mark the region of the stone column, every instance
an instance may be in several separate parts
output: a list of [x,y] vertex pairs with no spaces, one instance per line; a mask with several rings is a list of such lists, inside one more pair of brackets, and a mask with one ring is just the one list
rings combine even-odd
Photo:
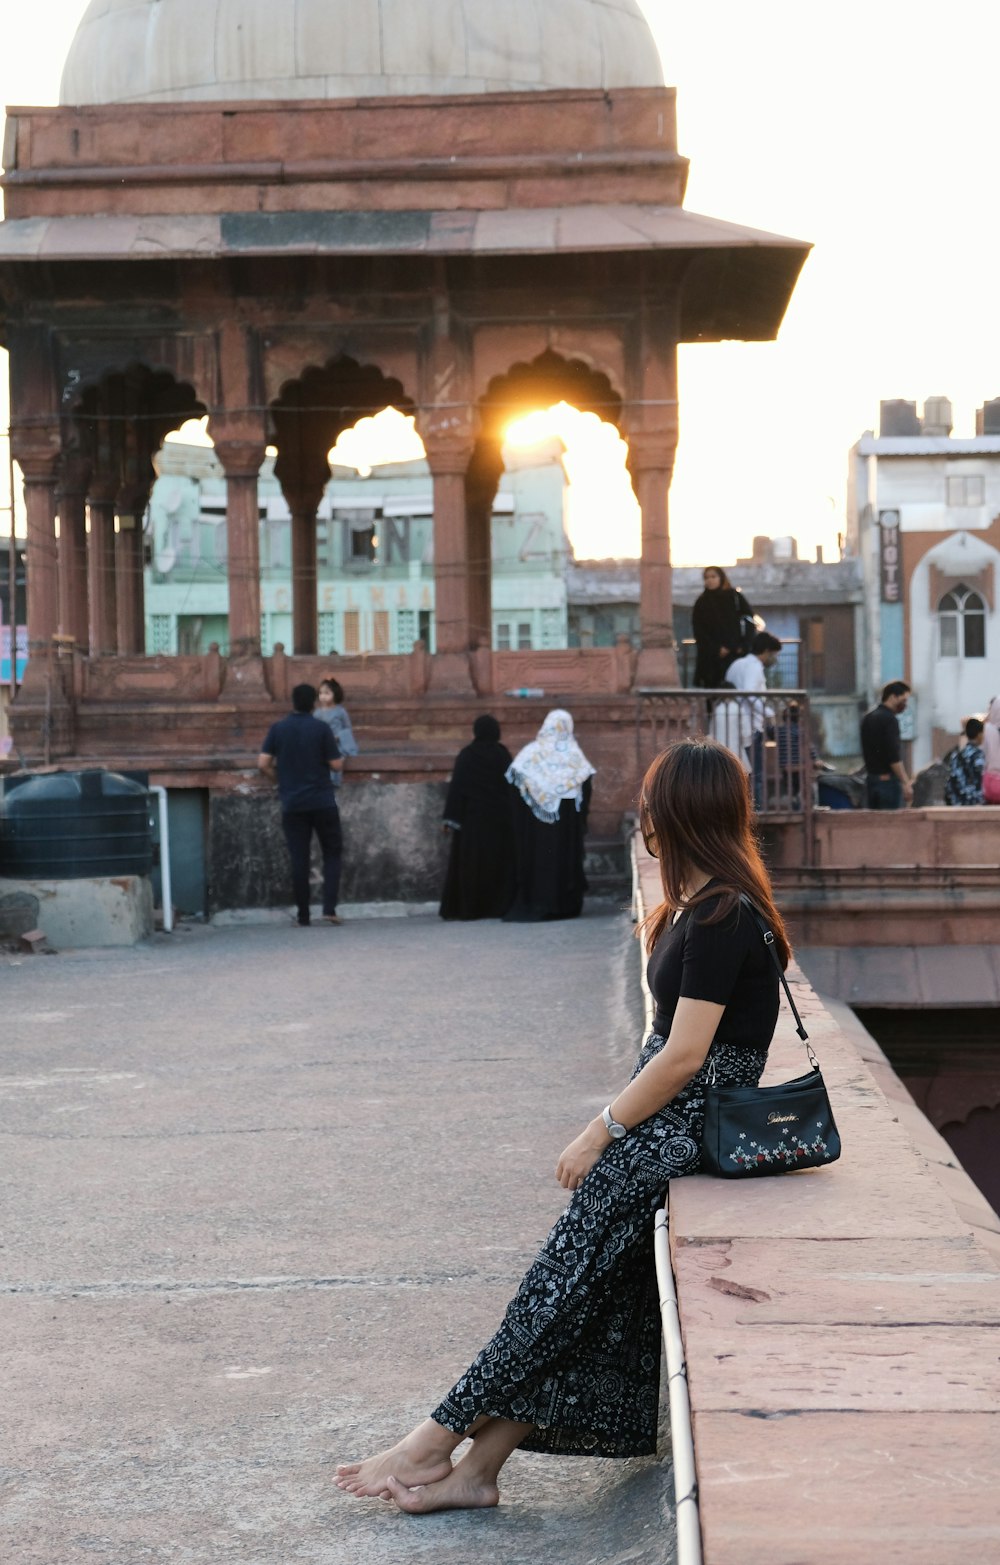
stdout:
[[264,704],[272,699],[266,683],[261,647],[259,472],[267,451],[262,427],[257,435],[240,423],[233,432],[227,430],[224,416],[213,420],[211,426],[217,456],[225,473],[227,484],[227,546],[229,589],[229,653],[225,689],[225,698]]
[[133,490],[120,490],[115,503],[116,534],[115,541],[117,638],[119,655],[142,655],[145,651],[144,558],[142,523],[147,496]]
[[87,566],[88,570],[89,646],[90,657],[114,655],[118,649],[117,627],[115,541],[114,519],[115,501],[119,486],[116,478],[106,474],[99,474],[91,479],[88,495],[88,509],[90,525]]
[[298,656],[315,655],[318,651],[317,568],[317,514],[325,485],[310,485],[283,489],[291,514],[291,549],[293,636],[293,654]]
[[668,498],[676,446],[676,435],[665,432],[659,435],[632,436],[629,443],[629,467],[641,514],[640,605],[640,648],[635,677],[635,685],[677,687],[679,676],[673,628]]
[[470,639],[472,646],[487,649],[492,648],[492,518],[494,502],[503,468],[502,458],[498,441],[485,449],[479,442],[466,481],[466,530],[468,557]]
[[435,652],[430,673],[430,689],[458,693],[473,692],[469,658],[471,641],[470,620],[470,588],[466,491],[466,474],[472,453],[472,444],[454,445],[425,437],[425,447],[433,481],[435,604]]
[[641,642],[634,683],[640,685],[679,685],[678,657],[673,637],[673,571],[670,564],[670,481],[673,477],[673,461],[676,450],[676,430],[661,430],[655,434],[645,432],[629,436],[629,471],[642,518],[642,558],[638,564],[638,638]]
[[82,456],[72,453],[64,457],[60,469],[56,498],[59,523],[59,630],[62,635],[72,637],[78,649],[86,654],[89,644],[87,574],[86,494],[90,471],[89,463]]
[[216,454],[224,470],[227,484],[227,547],[229,590],[229,630],[230,658],[259,658],[261,654],[260,630],[261,614],[259,522],[259,472],[265,456],[264,441],[216,437]]
[[58,454],[49,449],[22,449],[15,440],[15,457],[23,473],[26,517],[26,560],[28,663],[23,687],[27,698],[44,690],[59,613],[58,574],[58,555],[55,531]]

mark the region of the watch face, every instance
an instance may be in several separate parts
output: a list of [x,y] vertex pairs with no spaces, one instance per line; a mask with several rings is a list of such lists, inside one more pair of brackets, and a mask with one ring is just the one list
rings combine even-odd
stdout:
[[617,1122],[613,1122],[609,1128],[609,1132],[613,1139],[622,1139],[627,1133],[627,1128]]

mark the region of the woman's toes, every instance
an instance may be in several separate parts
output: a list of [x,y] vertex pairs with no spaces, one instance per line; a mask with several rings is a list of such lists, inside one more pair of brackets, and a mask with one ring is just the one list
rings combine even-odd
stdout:
[[395,1477],[390,1476],[387,1481],[388,1488],[385,1496],[394,1501],[399,1508],[410,1513],[418,1513],[424,1508],[426,1491],[423,1485],[411,1489],[401,1484]]

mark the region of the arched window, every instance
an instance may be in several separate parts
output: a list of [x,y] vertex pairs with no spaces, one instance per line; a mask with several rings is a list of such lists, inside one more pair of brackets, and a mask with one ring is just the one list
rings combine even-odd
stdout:
[[986,654],[985,643],[986,606],[981,596],[961,583],[944,595],[938,605],[940,633],[940,656],[945,657],[983,658]]

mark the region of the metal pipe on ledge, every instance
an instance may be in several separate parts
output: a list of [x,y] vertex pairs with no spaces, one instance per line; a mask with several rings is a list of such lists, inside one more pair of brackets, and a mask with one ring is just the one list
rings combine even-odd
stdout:
[[[667,1369],[677,1535],[677,1565],[702,1565],[702,1549],[694,1443],[688,1383],[675,1280],[671,1261],[669,1235],[669,1190],[665,1204],[656,1214],[654,1229],[654,1257]],[[633,833],[630,845],[632,876],[632,915],[635,922],[641,921],[646,912],[639,873],[636,837]],[[646,1030],[651,1030],[654,1008],[643,961],[640,968]]]
[[163,927],[165,932],[172,932],[174,927],[172,899],[172,889],[169,846],[168,801],[166,788],[160,785],[149,785],[148,791],[158,797],[158,807],[160,851],[161,897],[163,916]]

